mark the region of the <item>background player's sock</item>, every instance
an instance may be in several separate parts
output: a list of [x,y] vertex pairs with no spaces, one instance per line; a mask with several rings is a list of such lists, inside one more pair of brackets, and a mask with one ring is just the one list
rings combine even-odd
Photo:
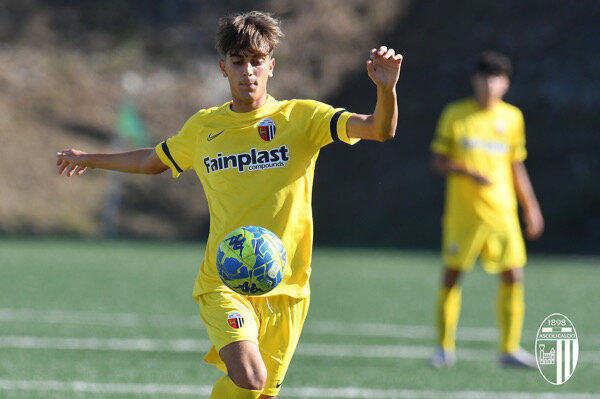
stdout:
[[459,285],[455,285],[451,287],[442,286],[439,291],[438,300],[437,324],[438,328],[438,345],[445,350],[450,351],[454,351],[455,347],[455,338],[457,325],[460,312],[461,302],[461,289]]
[[228,376],[224,376],[216,382],[214,386],[211,394],[210,399],[257,399],[261,395],[262,391],[256,391],[244,389],[237,386]]
[[500,336],[499,349],[501,353],[515,353],[519,348],[523,324],[525,306],[524,303],[524,291],[522,281],[510,284],[501,283],[498,293],[497,307],[500,332]]

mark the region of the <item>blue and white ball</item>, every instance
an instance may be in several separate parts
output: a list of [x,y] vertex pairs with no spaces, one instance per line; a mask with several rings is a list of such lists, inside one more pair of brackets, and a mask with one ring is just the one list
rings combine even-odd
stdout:
[[220,277],[225,284],[235,292],[243,295],[254,296],[266,294],[275,288],[284,278],[287,261],[287,256],[285,248],[279,237],[265,228],[256,226],[245,226],[236,229],[227,235],[220,244],[217,253],[217,269]]

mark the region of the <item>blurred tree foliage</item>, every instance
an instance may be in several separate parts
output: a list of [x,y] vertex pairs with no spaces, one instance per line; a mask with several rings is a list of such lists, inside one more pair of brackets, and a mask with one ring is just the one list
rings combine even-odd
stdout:
[[[447,102],[470,95],[469,76],[477,53],[486,48],[500,49],[513,58],[516,70],[507,100],[524,110],[530,156],[526,163],[547,220],[547,234],[529,247],[537,251],[600,252],[600,141],[598,137],[600,94],[599,77],[600,3],[594,0],[567,2],[540,0],[495,2],[479,1],[310,0],[208,1],[186,0],[4,0],[0,5],[0,112],[6,116],[0,123],[0,134],[7,144],[0,148],[0,176],[3,186],[20,187],[0,197],[0,231],[5,233],[70,234],[97,235],[104,175],[95,171],[76,182],[59,180],[51,173],[52,151],[71,145],[94,150],[107,150],[113,131],[117,101],[122,95],[118,79],[125,70],[134,69],[144,77],[145,91],[136,101],[155,141],[173,134],[195,110],[224,102],[229,92],[215,66],[214,35],[218,18],[231,12],[255,9],[269,10],[281,18],[286,36],[276,54],[277,68],[269,90],[278,98],[316,98],[356,112],[371,112],[376,93],[363,64],[369,49],[381,43],[396,48],[406,56],[399,86],[400,121],[396,140],[385,144],[362,143],[352,148],[338,144],[323,149],[316,174],[314,199],[316,244],[417,247],[435,248],[439,242],[439,224],[443,200],[443,179],[430,173],[428,147],[441,109]],[[187,176],[177,184],[166,175],[157,177],[134,176],[127,179],[120,230],[123,235],[175,238],[204,238],[208,228],[205,200],[194,176]],[[18,172],[7,172],[22,156],[14,147],[40,152]]]

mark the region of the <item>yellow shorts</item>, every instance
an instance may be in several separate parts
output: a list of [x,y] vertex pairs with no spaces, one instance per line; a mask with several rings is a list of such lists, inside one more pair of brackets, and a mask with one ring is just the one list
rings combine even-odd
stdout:
[[461,226],[449,224],[445,224],[443,228],[443,240],[442,247],[444,265],[451,269],[463,271],[467,271],[472,269],[477,259],[480,258],[484,269],[489,273],[500,273],[518,267],[524,266],[526,262],[526,250],[518,220],[514,220],[501,227],[480,224],[472,226]]
[[267,381],[262,394],[273,396],[277,396],[297,345],[308,310],[309,304],[309,298],[295,298],[285,295],[280,295],[264,297],[252,297],[242,296],[232,292],[215,292],[202,295],[199,299],[200,308],[199,313],[206,326],[208,334],[213,346],[204,358],[205,363],[213,364],[227,374],[226,366],[219,356],[219,351],[225,346],[233,342],[244,341],[254,342],[258,346],[267,370]]

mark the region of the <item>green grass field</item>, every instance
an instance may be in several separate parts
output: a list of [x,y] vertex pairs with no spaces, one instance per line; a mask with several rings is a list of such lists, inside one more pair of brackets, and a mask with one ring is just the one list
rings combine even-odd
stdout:
[[[532,256],[525,272],[527,312],[522,345],[532,352],[539,323],[550,313],[563,313],[571,319],[579,335],[580,357],[575,373],[567,383],[557,387],[546,382],[536,370],[523,371],[500,368],[496,362],[495,300],[497,280],[476,268],[464,281],[463,305],[458,336],[458,363],[453,369],[431,370],[426,361],[433,348],[433,314],[440,262],[438,253],[379,250],[318,249],[314,252],[311,307],[300,344],[285,381],[280,398],[565,398],[569,399],[600,398],[600,316],[599,309],[600,259],[589,257]],[[53,241],[0,238],[0,398],[157,398],[208,397],[212,383],[221,376],[219,371],[201,361],[209,343],[190,292],[203,254],[203,246],[187,243]]]

